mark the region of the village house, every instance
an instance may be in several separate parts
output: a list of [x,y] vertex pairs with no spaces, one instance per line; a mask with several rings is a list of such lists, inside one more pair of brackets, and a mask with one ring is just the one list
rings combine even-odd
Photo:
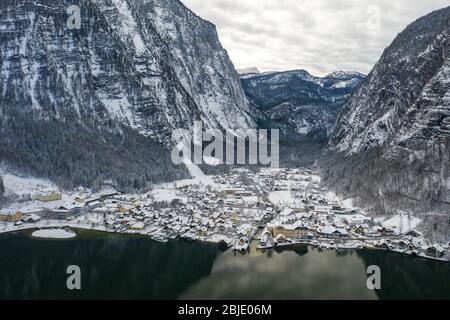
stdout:
[[262,247],[266,247],[268,245],[270,238],[270,234],[268,233],[263,233],[260,240],[260,244],[258,244]]
[[402,239],[395,242],[400,250],[412,250],[416,249],[412,242],[406,239]]
[[274,238],[274,239],[277,244],[279,243],[281,244],[286,243],[287,239],[285,235],[284,237],[284,234],[279,234],[278,236]]
[[322,237],[330,239],[337,239],[347,237],[349,236],[348,232],[344,229],[336,229],[335,227],[331,226],[326,226],[321,228],[320,229],[319,227],[318,232]]
[[87,200],[86,199],[81,197],[75,197],[75,199],[74,199],[76,202],[83,203]]
[[114,214],[118,212],[118,209],[116,205],[110,204],[109,205],[105,205],[94,208],[92,212],[95,213],[106,215],[110,215]]
[[30,223],[34,223],[39,222],[41,218],[39,217],[41,216],[34,214],[32,214],[28,216],[23,219],[25,222]]
[[391,236],[395,234],[394,230],[390,228],[386,227],[375,227],[375,230],[379,233],[384,236]]
[[251,236],[253,228],[254,227],[250,224],[242,224],[236,228],[236,234],[241,237],[246,237]]
[[139,231],[144,229],[145,228],[145,224],[142,222],[137,222],[133,224],[130,227],[131,230],[134,230]]
[[367,236],[371,231],[370,226],[367,224],[359,224],[361,225],[357,225],[353,230],[354,233],[363,236]]
[[326,215],[330,213],[330,209],[329,207],[321,206],[317,206],[315,209],[315,211],[317,214]]
[[124,214],[126,215],[131,214],[131,211],[133,207],[129,205],[123,205],[119,207],[118,212],[120,214]]
[[444,255],[446,251],[441,245],[437,244],[430,246],[426,249],[426,254],[431,257],[438,258],[442,258]]
[[393,247],[388,240],[382,239],[383,240],[377,241],[374,244],[374,245],[376,248],[385,250],[389,250],[393,249]]
[[58,201],[62,200],[62,194],[58,192],[44,192],[35,196],[35,199],[42,202],[49,202]]
[[418,231],[413,229],[413,230],[408,231],[405,235],[405,236],[410,237],[416,238],[421,237],[422,237],[422,233]]
[[56,208],[56,210],[52,210],[52,212],[58,211],[65,211],[67,215],[68,214],[72,215],[73,214],[78,215],[82,213],[86,213],[88,210],[88,206],[84,206],[76,204],[66,204],[66,205]]
[[245,192],[246,190],[242,188],[227,188],[223,190],[222,195],[223,197],[234,196],[235,196],[236,193],[241,192]]
[[307,238],[310,231],[307,225],[304,224],[300,221],[297,222],[292,224],[279,225],[274,227],[269,227],[268,229],[272,234],[273,237],[276,238],[280,235],[282,235],[286,238],[295,239],[305,239]]
[[88,209],[95,209],[101,206],[102,204],[103,203],[97,200],[95,201],[90,202],[86,205],[90,208]]
[[23,215],[21,212],[17,211],[5,211],[0,213],[0,221],[7,222],[17,222],[22,220],[23,216]]
[[337,212],[343,212],[343,209],[341,205],[337,203],[332,203],[331,206],[331,210]]
[[234,192],[235,197],[243,198],[246,197],[250,197],[254,195],[252,191],[241,190]]

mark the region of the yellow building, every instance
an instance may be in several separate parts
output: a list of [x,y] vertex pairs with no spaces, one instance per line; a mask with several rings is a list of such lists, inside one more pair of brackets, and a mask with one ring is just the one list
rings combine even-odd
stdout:
[[130,229],[140,231],[144,230],[145,226],[146,225],[142,222],[138,222],[134,224],[130,227]]
[[0,221],[12,222],[16,222],[22,220],[23,216],[21,212],[17,211],[19,212],[12,213],[14,212],[8,213],[0,213]]
[[199,230],[197,233],[197,236],[202,237],[206,237],[208,236],[208,232],[207,231],[203,231]]
[[55,192],[52,192],[48,193],[43,193],[36,196],[35,199],[42,202],[49,202],[62,200],[62,194],[60,193]]
[[277,236],[282,235],[287,238],[294,239],[301,239],[307,237],[309,233],[309,229],[302,227],[293,227],[293,228],[281,226],[277,226],[271,230],[269,228],[269,231],[271,231],[274,238],[279,237]]
[[120,207],[118,211],[120,215],[121,214],[126,215],[130,214],[130,208],[124,207]]
[[292,207],[292,208],[295,213],[302,213],[306,212],[306,208],[302,206],[299,207],[296,206]]

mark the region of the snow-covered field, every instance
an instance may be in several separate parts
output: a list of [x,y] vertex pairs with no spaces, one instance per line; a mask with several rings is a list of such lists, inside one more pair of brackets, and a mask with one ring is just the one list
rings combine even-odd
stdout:
[[19,211],[26,214],[28,213],[37,212],[44,210],[52,210],[63,207],[66,208],[70,208],[77,205],[77,204],[73,197],[66,194],[62,194],[62,200],[58,201],[47,202],[43,202],[36,200],[32,200],[24,202],[16,202],[11,204],[4,209],[8,211]]
[[36,193],[49,191],[58,190],[57,186],[49,180],[45,179],[40,179],[33,177],[9,172],[2,168],[0,168],[0,175],[3,179],[5,187],[5,195],[9,197],[15,195],[19,197],[36,194]]
[[385,227],[390,228],[394,230],[396,234],[403,234],[417,228],[422,222],[422,220],[418,218],[413,216],[409,216],[405,214],[398,214],[382,222],[381,223],[383,227]]

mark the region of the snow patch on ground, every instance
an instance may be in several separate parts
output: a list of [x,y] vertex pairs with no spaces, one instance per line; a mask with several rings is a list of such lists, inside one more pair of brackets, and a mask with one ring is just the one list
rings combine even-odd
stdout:
[[291,191],[273,191],[275,192],[270,192],[268,197],[270,202],[273,204],[278,206],[285,205],[293,204],[294,202]]
[[211,166],[216,166],[221,164],[221,160],[217,159],[218,158],[208,156],[204,156],[204,158],[203,158],[205,163]]
[[187,202],[187,198],[178,197],[177,194],[176,190],[162,189],[157,189],[151,192],[153,196],[155,201],[160,202],[171,202],[174,200],[179,200],[183,202]]
[[331,201],[339,202],[346,208],[354,208],[355,206],[355,199],[353,198],[344,199],[332,191],[328,191],[326,194],[327,198]]
[[350,199],[346,199],[342,201],[342,205],[346,208],[351,208],[355,207],[354,204],[354,199],[352,198],[348,198]]
[[192,163],[187,163],[186,166],[190,174],[193,178],[200,178],[205,176],[205,175],[201,169],[196,165],[191,162]]
[[405,214],[398,214],[382,222],[381,223],[383,227],[385,227],[390,228],[394,230],[396,234],[403,234],[415,229],[422,223],[421,219],[413,216],[409,216]]
[[74,238],[76,237],[76,233],[62,229],[44,229],[42,230],[38,230],[32,233],[32,236],[36,238],[55,239],[69,239]]

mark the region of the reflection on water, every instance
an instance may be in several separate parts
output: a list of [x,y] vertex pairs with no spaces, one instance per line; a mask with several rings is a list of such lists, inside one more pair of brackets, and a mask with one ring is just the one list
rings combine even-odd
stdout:
[[380,254],[380,252],[363,250],[358,253],[366,265],[377,265],[381,268],[382,274],[382,290],[378,291],[379,298],[388,300],[399,299],[450,299],[450,264],[423,259],[395,253]]
[[[84,236],[72,241],[35,240],[20,234],[0,236],[0,299],[158,299],[176,299],[181,292],[203,277],[207,277],[219,252],[216,246],[190,243],[174,243],[160,244],[143,237],[127,237],[99,234],[99,237]],[[66,268],[70,265],[79,265],[82,271],[82,290],[77,292],[66,290]]]
[[294,251],[275,252],[271,250],[264,253],[247,256],[234,256],[232,252],[228,252],[218,257],[214,265],[211,276],[192,287],[181,295],[181,298],[192,299],[202,299],[206,298],[217,299],[377,299],[375,292],[368,290],[366,284],[365,266],[361,259],[353,252],[348,252],[344,255],[337,255],[333,251],[323,252],[299,247]]
[[[161,244],[142,237],[126,237],[82,232],[76,240],[50,241],[32,239],[22,234],[0,235],[0,299],[70,299],[74,298],[93,299],[300,299],[374,299],[419,298],[450,298],[450,294],[447,284],[450,277],[450,266],[445,264],[381,252],[367,251],[320,252],[316,249],[298,247],[293,250],[257,252],[254,247],[248,256],[234,255],[232,251],[221,252],[216,245],[183,242]],[[82,290],[73,292],[66,289],[66,267],[74,264],[80,266],[82,271]],[[382,272],[382,291],[369,291],[366,286],[366,267],[373,264],[380,265]]]

